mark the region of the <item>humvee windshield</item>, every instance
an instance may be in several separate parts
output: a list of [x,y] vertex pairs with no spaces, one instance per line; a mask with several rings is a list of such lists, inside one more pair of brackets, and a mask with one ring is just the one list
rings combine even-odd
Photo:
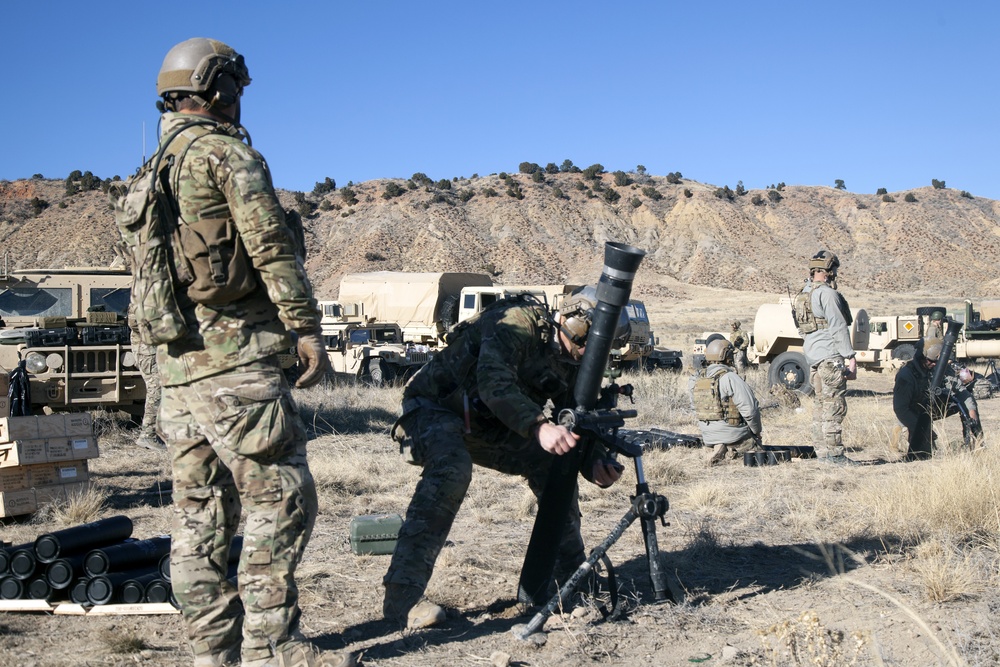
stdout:
[[122,287],[116,288],[100,287],[102,288],[91,288],[90,293],[90,299],[91,309],[95,306],[104,305],[107,312],[115,312],[124,317],[127,316],[127,312],[130,301],[130,289]]
[[16,287],[6,289],[0,292],[0,317],[72,316],[72,288],[52,288]]

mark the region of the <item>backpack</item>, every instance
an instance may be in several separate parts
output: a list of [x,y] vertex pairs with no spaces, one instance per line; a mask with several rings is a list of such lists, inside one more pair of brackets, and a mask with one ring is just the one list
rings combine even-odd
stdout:
[[820,320],[815,316],[812,305],[812,298],[814,287],[811,283],[808,288],[798,293],[792,300],[792,315],[800,337],[804,337],[808,334],[815,332],[826,325],[825,319]]
[[181,132],[195,125],[214,125],[214,122],[205,120],[188,123],[174,131],[162,141],[158,150],[124,185],[124,192],[112,191],[110,196],[121,195],[113,202],[115,219],[133,274],[131,293],[131,306],[138,336],[143,343],[153,346],[172,342],[184,336],[188,329],[179,305],[175,286],[177,282],[177,260],[175,253],[178,215],[169,193],[169,172],[174,160],[173,154],[165,159],[166,150]]
[[739,426],[745,422],[731,396],[724,402],[721,397],[719,387],[719,379],[730,371],[726,369],[721,369],[712,375],[701,376],[695,383],[693,393],[697,420],[706,422],[724,420],[731,426]]

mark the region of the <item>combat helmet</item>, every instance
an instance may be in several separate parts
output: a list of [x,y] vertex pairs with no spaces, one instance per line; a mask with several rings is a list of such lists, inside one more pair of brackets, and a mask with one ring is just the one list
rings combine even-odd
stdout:
[[741,321],[739,320],[734,320],[731,322],[731,326],[734,331],[740,327],[741,325]]
[[230,106],[236,102],[243,90],[251,81],[243,56],[227,45],[216,40],[204,38],[191,38],[170,48],[163,61],[157,79],[157,93],[162,99],[162,106],[173,111],[173,103],[180,97],[190,97],[206,108]]
[[809,269],[811,274],[815,270],[823,270],[835,276],[840,265],[839,260],[835,254],[825,250],[820,250],[809,260]]
[[930,316],[930,321],[939,321],[943,320],[945,315],[943,311],[939,310],[934,310]]
[[[576,291],[565,300],[558,311],[562,317],[559,327],[575,346],[584,346],[592,324],[597,303],[596,288],[592,286],[586,286]],[[613,348],[619,348],[625,345],[631,332],[627,311],[623,308],[620,314],[612,344]]]
[[705,349],[705,357],[706,361],[716,363],[731,364],[733,357],[734,348],[731,342],[723,338],[718,338],[708,343]]
[[940,359],[941,353],[943,349],[943,344],[940,340],[937,340],[926,347],[923,351],[924,358],[930,361],[938,362]]

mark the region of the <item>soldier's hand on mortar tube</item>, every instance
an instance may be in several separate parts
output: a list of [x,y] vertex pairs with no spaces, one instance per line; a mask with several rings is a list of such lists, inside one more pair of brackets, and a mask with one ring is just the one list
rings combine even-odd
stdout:
[[294,385],[298,388],[305,388],[315,385],[331,370],[330,363],[321,334],[317,333],[298,333],[297,352],[300,361],[305,367],[303,372]]
[[596,484],[602,488],[609,487],[619,480],[625,467],[616,461],[609,459],[605,459],[594,462],[592,478]]
[[541,422],[537,428],[536,436],[539,443],[545,451],[552,454],[561,455],[566,453],[576,446],[579,436],[563,426],[547,422]]

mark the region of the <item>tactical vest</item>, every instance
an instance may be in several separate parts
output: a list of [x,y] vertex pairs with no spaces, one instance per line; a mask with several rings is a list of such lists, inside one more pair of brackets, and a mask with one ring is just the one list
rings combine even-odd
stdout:
[[[176,252],[178,281],[186,290],[189,298],[196,303],[207,305],[220,305],[230,303],[250,294],[258,285],[255,271],[232,217],[227,210],[223,217],[194,220],[179,219]],[[178,192],[180,167],[188,151],[197,140],[210,134],[233,136],[217,125],[213,127],[195,126],[183,132],[179,138],[185,142],[177,158],[171,176],[173,191]]]
[[739,426],[746,422],[730,395],[724,402],[719,392],[719,379],[727,373],[729,369],[724,368],[717,371],[712,375],[701,377],[695,383],[693,393],[697,420],[707,422],[725,420],[728,425]]
[[826,319],[815,315],[812,304],[812,296],[816,284],[810,283],[806,289],[796,295],[793,300],[792,307],[792,314],[800,337],[805,337],[805,335],[828,327],[828,323]]

